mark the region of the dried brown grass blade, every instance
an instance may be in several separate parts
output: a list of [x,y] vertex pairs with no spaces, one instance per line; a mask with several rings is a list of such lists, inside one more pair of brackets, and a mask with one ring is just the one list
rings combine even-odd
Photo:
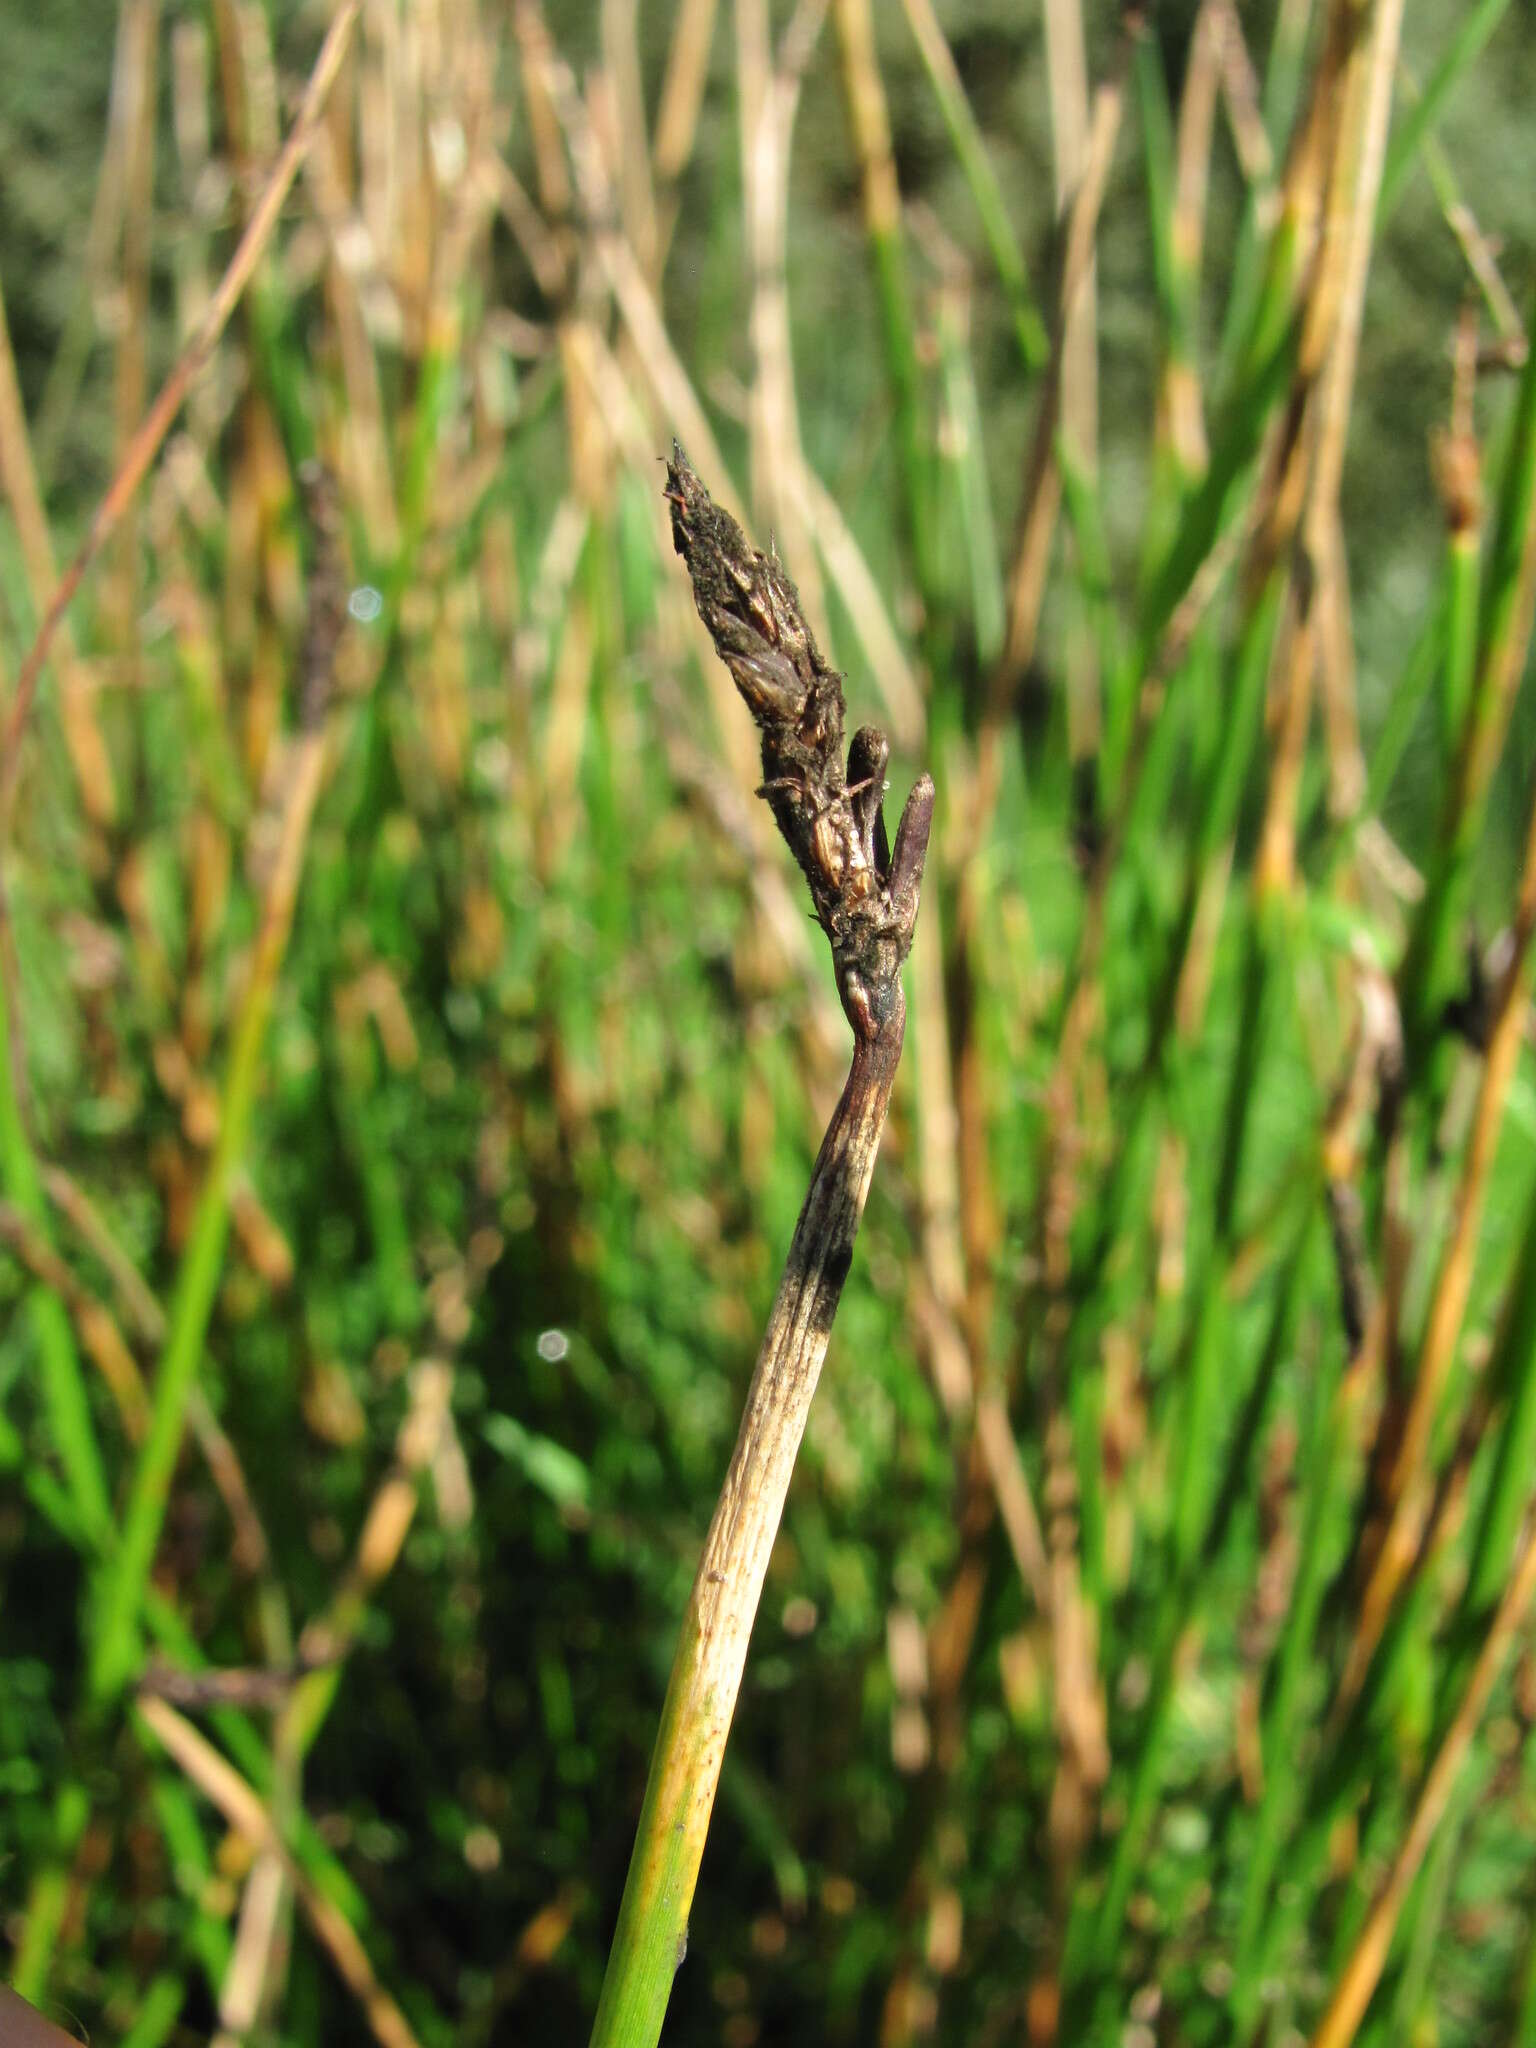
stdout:
[[271,1813],[252,1787],[189,1721],[163,1700],[145,1695],[136,1702],[136,1717],[200,1792],[222,1813],[228,1824],[259,1850],[276,1853],[319,1942],[361,2006],[379,2048],[421,2048],[400,2007],[379,1982],[358,1935],[338,1908],[321,1894],[284,1846]]

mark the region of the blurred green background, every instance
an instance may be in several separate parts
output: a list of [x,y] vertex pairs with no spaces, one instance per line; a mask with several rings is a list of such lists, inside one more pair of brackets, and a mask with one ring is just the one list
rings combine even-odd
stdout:
[[[1315,431],[1317,395],[1291,356],[1257,393],[1242,328],[1286,187],[1287,146],[1325,76],[1333,7],[1019,8],[985,1],[871,10],[901,209],[893,245],[871,237],[849,97],[863,8],[367,0],[314,147],[249,288],[48,664],[20,759],[2,927],[10,1058],[0,1236],[0,1919],[17,1985],[62,2023],[135,2042],[551,2042],[582,2038],[596,2001],[678,1623],[847,1038],[789,857],[760,807],[748,718],[715,667],[669,550],[656,460],[677,432],[710,488],[774,533],[844,671],[852,720],[889,723],[893,792],[927,766],[940,786],[907,1059],[754,1641],[666,2039],[1152,2043],[1308,2040],[1377,1897],[1488,1620],[1486,1522],[1531,1491],[1517,1430],[1532,1369],[1524,1211],[1536,1178],[1527,1050],[1495,1106],[1476,1255],[1431,1444],[1427,1532],[1350,1719],[1349,1644],[1437,1286],[1493,1014],[1462,986],[1510,918],[1536,762],[1527,677],[1493,731],[1487,803],[1455,809],[1463,733],[1495,714],[1496,621],[1530,580],[1522,375],[1536,245],[1536,6],[1406,9],[1391,138],[1474,13],[1492,40],[1462,66],[1371,250],[1337,522],[1349,602],[1319,657],[1357,726],[1354,755],[1317,709],[1296,799],[1298,858],[1274,896],[1254,881],[1285,696],[1238,711],[1244,649],[1265,674],[1252,548],[1289,407]],[[0,422],[0,715],[47,598],[28,552],[25,472],[46,512],[55,566],[82,538],[128,441],[233,250],[331,11],[295,2],[12,7],[0,64],[0,284],[25,428]],[[1536,2041],[1527,1636],[1401,1913],[1362,2039]],[[1056,332],[1061,103],[1049,39],[1085,35],[1088,81],[1119,94],[1095,252],[1096,459],[1067,478],[1036,634],[1011,672],[1005,644],[1029,449],[1051,379],[1020,347],[1020,307]],[[1486,352],[1468,421],[1485,465],[1474,683],[1457,696],[1444,499],[1430,441],[1452,421],[1452,343],[1468,306]],[[167,1696],[245,1775],[290,1845],[291,1867],[260,1855],[132,1705],[144,1666],[273,1669],[238,1703]],[[1322,1140],[1385,987],[1409,1018],[1402,1135],[1375,1111],[1347,1172]],[[761,158],[758,52],[801,53],[783,222],[788,356],[754,239],[778,201]],[[295,676],[323,577],[351,591],[312,819],[294,794],[305,739]],[[1167,252],[1176,130],[1223,49],[1196,276],[1181,282]],[[936,13],[1023,263],[1003,276],[914,23]],[[301,861],[249,1101],[230,1080],[285,819]],[[995,1506],[978,1388],[1002,1414],[1047,1545],[1051,1616]],[[1329,1219],[1356,1186],[1372,1289],[1392,1298],[1377,1356],[1342,1317]],[[1144,761],[1123,747],[1150,654],[1210,564],[1215,596],[1177,655]],[[1198,392],[1216,461],[1236,421],[1243,453],[1201,532],[1202,470],[1169,429],[1170,365]],[[146,1474],[143,1423],[180,1340],[192,1406],[187,1446],[159,1492]],[[312,1901],[354,1930],[406,2034],[382,2033],[336,1968]],[[1272,178],[1244,165],[1227,111],[1248,76],[1269,95]],[[342,560],[298,481],[317,454],[338,480]],[[117,1536],[142,1495],[153,1584],[131,1583]],[[669,97],[701,51],[696,118],[667,155]],[[114,1600],[129,1602],[132,1672],[103,1675]],[[1088,1048],[1064,1081],[1063,1027],[1085,980]],[[1276,287],[1294,341],[1315,278]],[[1098,968],[1082,965],[1103,848]]]

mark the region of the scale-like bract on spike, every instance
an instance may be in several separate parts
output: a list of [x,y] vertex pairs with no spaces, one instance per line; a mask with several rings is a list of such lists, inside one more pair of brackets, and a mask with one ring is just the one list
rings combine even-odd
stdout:
[[857,1037],[870,1039],[891,1013],[899,991],[899,969],[910,947],[933,804],[933,784],[925,774],[915,783],[898,829],[894,858],[888,852],[881,802],[890,747],[874,726],[856,732],[844,771],[845,708],[840,676],[826,664],[803,617],[797,593],[775,557],[753,549],[735,519],[715,503],[675,442],[667,487],[675,546],[688,568],[698,612],[760,730],[765,794],[784,837],[805,873],[818,917],[831,942],[840,996]]

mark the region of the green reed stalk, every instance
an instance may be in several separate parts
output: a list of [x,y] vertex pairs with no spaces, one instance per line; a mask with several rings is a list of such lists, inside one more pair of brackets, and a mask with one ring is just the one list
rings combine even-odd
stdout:
[[1462,1628],[1469,1631],[1491,1614],[1506,1578],[1536,1469],[1536,1194],[1533,1190],[1526,1213],[1495,1348],[1486,1370],[1495,1401],[1505,1404],[1503,1423],[1495,1438],[1494,1463],[1472,1538],[1461,1606]]
[[905,0],[906,12],[947,131],[975,207],[992,262],[1008,302],[1023,364],[1030,372],[1043,369],[1050,355],[1046,328],[1032,296],[1023,252],[1011,221],[995,169],[930,0]]
[[1419,96],[1402,117],[1389,147],[1377,207],[1377,229],[1386,223],[1405,189],[1422,143],[1437,124],[1449,98],[1500,23],[1510,0],[1478,0],[1465,13],[1445,52]]
[[150,1427],[136,1465],[123,1520],[120,1546],[106,1568],[90,1665],[91,1689],[99,1700],[108,1699],[128,1683],[137,1654],[139,1609],[168,1503],[171,1481],[180,1450],[187,1406],[202,1353],[228,1232],[231,1182],[245,1151],[275,983],[271,973],[257,977],[242,1012],[224,1091],[219,1139],[199,1199],[195,1219],[169,1308],[166,1344],[155,1373]]

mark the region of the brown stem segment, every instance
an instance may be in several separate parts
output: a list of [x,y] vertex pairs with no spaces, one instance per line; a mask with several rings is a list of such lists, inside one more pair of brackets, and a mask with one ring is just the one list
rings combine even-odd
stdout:
[[677,448],[667,476],[676,544],[690,571],[699,612],[762,731],[764,792],[809,882],[817,915],[831,942],[839,991],[855,1037],[851,1070],[817,1157],[749,1390],[738,1439],[703,1551],[676,1653],[592,2040],[593,2048],[647,2048],[659,2038],[673,1977],[685,1951],[687,1922],[755,1614],[870,1184],[902,1045],[906,1014],[899,969],[911,943],[933,806],[932,780],[918,778],[889,851],[880,808],[888,745],[873,727],[858,731],[844,770],[842,685],[815,648],[792,585],[776,561],[751,549],[736,522],[714,505]]

